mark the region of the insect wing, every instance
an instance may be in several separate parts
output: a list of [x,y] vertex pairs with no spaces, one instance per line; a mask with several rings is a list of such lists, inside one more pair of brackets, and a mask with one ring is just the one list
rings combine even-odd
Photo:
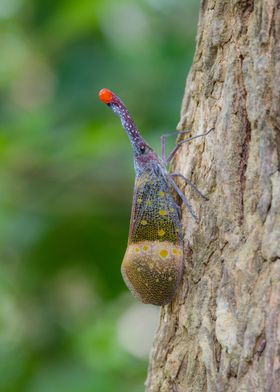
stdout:
[[182,233],[180,219],[177,206],[173,198],[165,177],[163,173],[156,168],[152,167],[144,171],[140,175],[136,177],[130,226],[129,243],[136,243],[140,241],[167,241],[179,245],[182,241]]

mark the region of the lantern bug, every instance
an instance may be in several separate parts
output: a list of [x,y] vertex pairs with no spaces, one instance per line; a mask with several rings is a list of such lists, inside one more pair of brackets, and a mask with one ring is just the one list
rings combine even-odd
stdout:
[[[183,143],[190,141],[199,137],[207,135],[213,128],[206,133],[194,136],[179,142],[166,158],[165,148],[167,135],[162,136],[162,155],[161,159],[142,137],[131,116],[124,104],[117,95],[107,89],[102,89],[99,93],[100,100],[111,108],[115,114],[119,117],[132,145],[134,157],[135,179],[134,192],[130,225],[128,244],[121,268],[122,275],[126,284],[134,296],[143,302],[158,305],[163,305],[172,301],[181,279],[183,268],[183,235],[181,221],[180,207],[176,204],[172,195],[172,189],[174,189],[194,219],[198,220],[191,206],[181,190],[174,181],[174,177],[180,177],[196,191],[201,198],[208,200],[190,181],[181,174],[168,172],[168,166]],[[189,131],[180,131],[175,133],[183,134]]]

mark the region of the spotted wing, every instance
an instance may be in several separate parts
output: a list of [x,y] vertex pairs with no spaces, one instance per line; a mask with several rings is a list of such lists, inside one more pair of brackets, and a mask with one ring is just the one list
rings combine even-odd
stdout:
[[135,243],[146,240],[151,241],[168,241],[177,244],[182,243],[182,235],[181,224],[177,206],[173,198],[165,176],[158,167],[151,166],[150,168],[136,177],[135,184],[131,220],[130,224],[129,243]]

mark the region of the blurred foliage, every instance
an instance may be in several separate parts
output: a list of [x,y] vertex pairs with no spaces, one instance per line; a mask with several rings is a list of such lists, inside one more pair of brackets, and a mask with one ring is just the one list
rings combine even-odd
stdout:
[[[33,392],[142,391],[146,373],[147,357],[130,351],[123,338],[119,339],[119,329],[121,324],[122,336],[129,336],[132,328],[127,317],[125,323],[119,323],[132,306],[136,307],[132,318],[137,319],[138,306],[125,287],[120,274],[120,265],[126,246],[133,186],[133,167],[130,146],[117,118],[98,99],[98,90],[104,87],[110,88],[122,97],[149,143],[158,149],[160,134],[174,130],[177,122],[186,76],[193,54],[198,5],[196,0],[84,0],[80,1],[66,0],[44,2],[37,0],[0,0],[0,103],[0,185],[0,392]],[[146,332],[153,327],[148,315],[141,310],[141,319],[147,321]],[[142,335],[137,342],[142,347],[146,338]]]

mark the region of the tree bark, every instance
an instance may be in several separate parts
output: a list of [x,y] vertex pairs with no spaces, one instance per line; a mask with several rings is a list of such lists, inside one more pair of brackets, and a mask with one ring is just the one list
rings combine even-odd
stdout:
[[146,390],[152,392],[253,391],[280,391],[280,175],[279,171],[280,157],[280,0],[204,0],[201,5],[195,57],[187,81],[182,107],[179,129],[192,129],[192,135],[203,133],[213,127],[213,131],[206,136],[183,145],[175,159],[174,170],[188,177],[203,192],[209,196],[209,201],[205,202],[182,181],[178,182],[200,218],[199,225],[194,221],[186,209],[182,206],[185,244],[185,270],[183,280],[173,303],[161,309],[160,325],[156,335],[150,361]]

